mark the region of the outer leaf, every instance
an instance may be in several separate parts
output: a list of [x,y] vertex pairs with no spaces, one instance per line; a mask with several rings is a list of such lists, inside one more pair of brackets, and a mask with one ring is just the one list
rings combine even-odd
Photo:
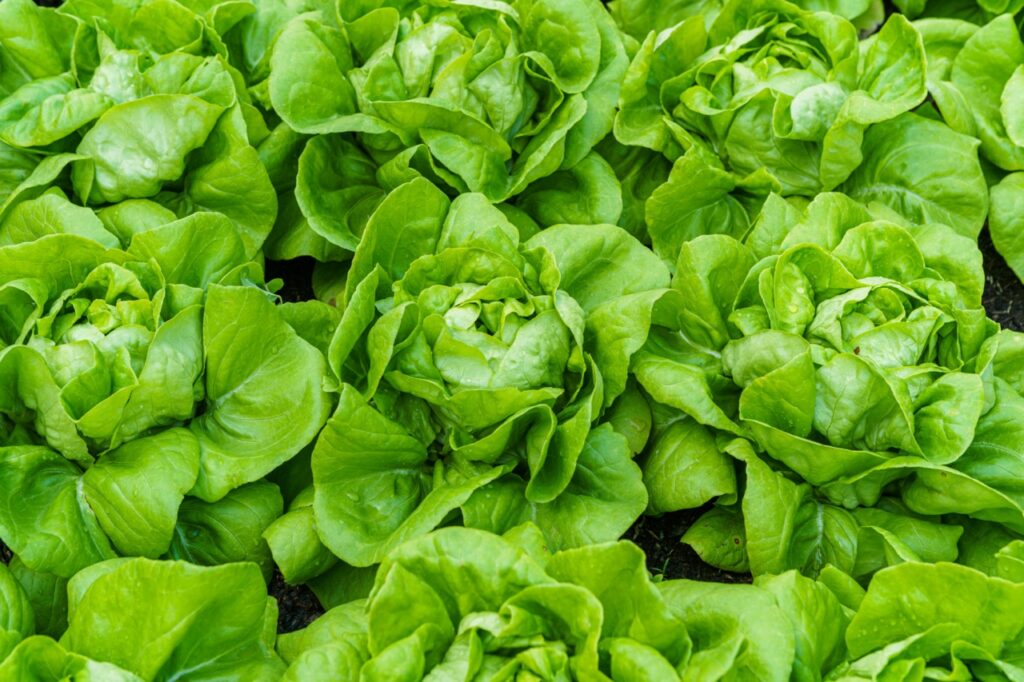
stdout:
[[108,540],[79,488],[81,472],[77,466],[45,447],[0,447],[0,475],[6,495],[0,510],[0,530],[5,541],[31,569],[69,578],[82,568],[115,556]]
[[864,137],[864,161],[842,186],[842,190],[863,203],[879,202],[895,210],[909,220],[919,223],[937,222],[947,224],[959,233],[972,238],[976,237],[984,221],[988,206],[985,184],[977,158],[977,142],[949,130],[940,123],[924,119],[912,114],[905,114],[897,118],[872,127]]
[[996,248],[1020,279],[1024,280],[1024,222],[1021,217],[1024,213],[1024,173],[1010,173],[991,189],[991,212],[989,218],[989,227],[993,242]]
[[117,106],[107,111],[79,144],[78,153],[90,158],[92,162],[76,161],[73,170],[73,178],[76,191],[82,199],[93,203],[116,202],[128,198],[144,198],[158,194],[165,182],[176,180],[184,173],[186,155],[201,146],[209,136],[223,109],[191,95],[155,95]]
[[[207,569],[180,562],[155,562],[144,559],[104,563],[78,575],[68,588],[72,598],[70,625],[61,642],[70,651],[99,660],[109,661],[146,679],[214,680],[232,676],[265,681],[283,672],[283,664],[266,645],[263,635],[268,604],[262,576],[253,564],[236,564]],[[163,605],[159,610],[150,607],[156,599]]]
[[208,501],[218,500],[233,488],[260,478],[294,455],[311,440],[326,419],[329,406],[320,384],[327,365],[321,353],[301,339],[276,313],[272,304],[260,290],[254,288],[212,286],[209,291],[204,314],[204,345],[207,365],[205,381],[208,409],[189,426],[201,444],[200,472],[194,494]]
[[153,436],[140,438],[108,452],[82,476],[81,490],[104,531],[121,554],[131,556],[144,556],[155,559],[166,552],[170,544],[178,509],[186,492],[193,487],[198,470],[199,446],[194,436],[186,429],[169,429]]

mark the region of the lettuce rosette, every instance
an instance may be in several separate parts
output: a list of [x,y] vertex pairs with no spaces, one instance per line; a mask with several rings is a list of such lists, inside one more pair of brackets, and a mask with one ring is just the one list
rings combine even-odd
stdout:
[[[822,194],[803,213],[778,197],[771,196],[745,243],[724,235],[701,236],[681,248],[673,285],[691,296],[680,328],[656,329],[631,362],[637,382],[653,405],[654,430],[643,464],[653,513],[717,503],[683,537],[711,564],[760,575],[795,568],[814,574],[828,562],[860,578],[893,561],[915,559],[955,560],[962,527],[943,516],[956,511],[991,519],[990,513],[965,508],[980,499],[972,494],[947,496],[935,480],[967,478],[981,455],[991,427],[1005,423],[1000,404],[1008,400],[1001,359],[1012,340],[986,317],[980,298],[984,280],[977,245],[942,225],[902,225],[890,214],[876,215],[841,194]],[[746,475],[737,478],[733,462],[739,462]]]
[[127,244],[133,233],[199,212],[219,212],[233,221],[249,257],[256,255],[274,224],[278,200],[254,145],[270,134],[259,111],[254,108],[238,71],[228,63],[227,52],[215,29],[226,30],[255,8],[247,3],[209,3],[205,16],[177,3],[154,0],[118,3],[121,11],[110,11],[96,3],[71,1],[57,9],[41,8],[28,0],[9,0],[0,5],[0,157],[5,168],[0,175],[0,231],[44,230],[16,212],[29,199],[46,202],[26,210],[80,226],[81,232],[108,245]]
[[300,15],[289,22],[276,38],[265,87],[272,109],[296,131],[309,134],[353,132],[374,155],[418,157],[454,190],[480,192],[497,202],[522,192],[531,181],[576,165],[611,128],[619,82],[627,64],[618,31],[598,3],[590,0],[522,0],[513,3],[413,2],[359,2],[342,5],[336,26],[332,16]]
[[441,1],[428,3],[365,1],[320,8],[311,3],[268,6],[240,23],[225,39],[243,45],[241,69],[257,102],[283,122],[261,149],[264,159],[291,169],[292,183],[281,182],[283,210],[271,241],[276,254],[313,255],[322,260],[342,261],[355,249],[368,216],[387,192],[414,176],[424,177],[451,195],[479,192],[495,203],[511,201],[533,220],[545,226],[560,223],[616,223],[623,208],[614,171],[592,148],[611,131],[621,80],[629,61],[618,29],[597,0],[524,0],[486,3]]
[[[474,529],[447,528],[413,540],[392,551],[379,568],[370,598],[339,605],[305,630],[280,637],[277,649],[290,665],[284,680],[413,680],[458,673],[467,678],[606,679],[600,671],[602,653],[618,667],[658,664],[660,673],[683,661],[691,646],[684,627],[677,623],[647,576],[640,551],[626,543],[599,545],[548,556],[536,528],[525,527],[516,533],[527,545]],[[607,568],[623,578],[613,594],[597,567]],[[605,620],[602,599],[624,606],[622,613]],[[630,629],[644,632],[634,641]],[[602,635],[608,638],[601,652]]]
[[710,231],[743,238],[769,193],[812,198],[820,192],[837,190],[862,202],[884,204],[914,223],[943,223],[968,236],[977,237],[988,210],[986,182],[977,160],[977,141],[942,124],[910,114],[927,96],[926,52],[919,32],[901,15],[892,15],[878,33],[861,42],[854,24],[840,15],[779,0],[732,0],[716,12],[695,14],[674,24],[653,26],[635,55],[623,86],[614,134],[620,143],[663,155],[675,164],[661,186],[650,192],[645,204],[647,228],[654,249],[668,261],[674,261],[681,243]]
[[461,679],[613,680],[623,682],[723,679],[789,680],[792,671],[800,670],[798,679],[820,679],[843,659],[846,649],[843,637],[852,613],[826,585],[791,572],[750,585],[729,585],[681,580],[651,581],[639,548],[624,540],[549,553],[536,527],[525,524],[500,537],[474,529],[445,528],[411,541],[392,551],[379,568],[369,597],[339,605],[306,629],[279,637],[278,651],[289,665],[285,681],[417,680],[456,675]]
[[[624,306],[635,296],[668,284],[668,271],[654,255],[619,227],[559,225],[527,238],[481,195],[465,194],[452,201],[425,180],[415,179],[393,191],[372,216],[349,271],[344,313],[327,353],[341,399],[311,454],[315,493],[298,504],[332,553],[356,567],[376,563],[399,542],[461,517],[466,525],[499,532],[530,519],[537,522],[554,548],[617,538],[642,511],[647,498],[631,455],[639,448],[628,427],[611,423],[615,400],[622,392],[632,346],[599,336],[592,326],[609,309]],[[650,323],[639,311],[625,323],[641,327]]]
[[268,510],[254,538],[280,513],[282,501],[275,485],[255,482],[292,457],[313,439],[328,414],[329,400],[321,387],[326,365],[321,352],[298,336],[263,284],[261,268],[247,260],[245,246],[229,219],[206,212],[136,235],[126,250],[110,248],[75,234],[54,234],[0,248],[0,296],[4,311],[0,328],[0,481],[6,497],[0,508],[0,536],[30,570],[66,578],[92,563],[119,555],[157,558],[172,549],[177,556],[207,541],[195,531],[175,537],[179,508],[206,517],[213,512],[196,510],[196,505],[230,504],[234,496],[252,494],[251,486],[263,487],[260,496]]

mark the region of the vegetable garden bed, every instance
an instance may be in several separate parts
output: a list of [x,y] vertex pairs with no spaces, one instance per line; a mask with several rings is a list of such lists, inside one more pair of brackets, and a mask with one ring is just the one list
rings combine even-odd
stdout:
[[130,0],[0,1],[0,680],[403,680],[1024,680],[1024,271],[1024,0]]

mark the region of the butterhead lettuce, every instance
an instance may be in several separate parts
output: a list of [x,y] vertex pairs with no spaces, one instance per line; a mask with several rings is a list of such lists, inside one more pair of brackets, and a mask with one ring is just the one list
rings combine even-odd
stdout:
[[313,506],[320,535],[335,554],[357,566],[376,562],[399,541],[430,529],[459,509],[468,525],[498,532],[535,518],[553,546],[562,547],[616,537],[642,512],[645,496],[627,438],[604,419],[605,409],[624,388],[605,380],[627,362],[631,347],[607,344],[589,325],[592,318],[636,293],[668,283],[668,272],[655,256],[619,227],[558,225],[528,239],[481,195],[462,195],[453,202],[424,180],[416,179],[394,190],[371,217],[350,271],[346,308],[329,350],[329,364],[339,383],[340,403],[319,439],[311,460],[316,490]]

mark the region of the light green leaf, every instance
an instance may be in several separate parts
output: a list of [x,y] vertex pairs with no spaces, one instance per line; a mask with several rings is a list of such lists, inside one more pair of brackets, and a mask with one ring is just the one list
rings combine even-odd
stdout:
[[189,425],[201,445],[200,474],[193,493],[206,501],[215,501],[240,485],[257,480],[290,458],[311,441],[326,419],[329,405],[321,384],[326,368],[326,362],[320,352],[301,339],[277,313],[265,294],[256,288],[212,286],[207,296],[203,323],[206,360],[206,411]]

